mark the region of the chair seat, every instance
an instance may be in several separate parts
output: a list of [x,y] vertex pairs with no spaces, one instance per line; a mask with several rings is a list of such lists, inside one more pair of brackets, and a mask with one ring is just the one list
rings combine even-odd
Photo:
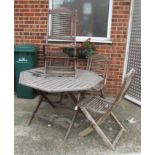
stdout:
[[86,98],[79,102],[78,105],[80,108],[85,108],[89,111],[96,113],[103,114],[105,113],[111,108],[112,104],[112,103],[104,99],[99,96],[90,96]]

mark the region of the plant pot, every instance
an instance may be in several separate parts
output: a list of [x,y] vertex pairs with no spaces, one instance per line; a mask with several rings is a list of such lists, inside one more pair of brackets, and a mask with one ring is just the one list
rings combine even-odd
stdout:
[[[86,59],[86,55],[83,49],[82,48],[78,48],[76,53],[78,58],[82,59]],[[72,48],[65,48],[64,50],[63,48],[63,52],[69,55],[69,57],[73,57],[74,55],[74,49]]]

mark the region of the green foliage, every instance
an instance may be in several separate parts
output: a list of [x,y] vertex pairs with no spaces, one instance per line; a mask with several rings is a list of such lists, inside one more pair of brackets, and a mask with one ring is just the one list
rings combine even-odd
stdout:
[[85,53],[87,58],[93,55],[95,50],[95,46],[93,42],[91,42],[91,38],[88,38],[86,41],[81,44],[81,46],[83,49]]

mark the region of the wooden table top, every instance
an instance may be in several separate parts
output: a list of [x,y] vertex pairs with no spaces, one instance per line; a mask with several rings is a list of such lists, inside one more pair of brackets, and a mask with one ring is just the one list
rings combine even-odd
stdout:
[[88,90],[95,86],[103,80],[103,78],[95,73],[91,71],[85,70],[77,69],[77,78],[73,77],[55,77],[49,76],[47,77],[42,74],[44,72],[44,68],[43,67],[41,68],[37,68],[25,71],[22,71],[20,74],[19,83],[26,86],[39,90],[50,93],[55,92],[64,92],[75,91],[79,91]]

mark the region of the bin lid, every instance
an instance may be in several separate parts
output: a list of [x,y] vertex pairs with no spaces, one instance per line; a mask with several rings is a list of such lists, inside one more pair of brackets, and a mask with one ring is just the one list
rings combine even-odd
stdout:
[[32,52],[37,52],[38,48],[37,46],[30,44],[21,44],[19,45],[15,45],[14,50],[14,52],[25,52],[28,53],[26,52],[34,53]]

